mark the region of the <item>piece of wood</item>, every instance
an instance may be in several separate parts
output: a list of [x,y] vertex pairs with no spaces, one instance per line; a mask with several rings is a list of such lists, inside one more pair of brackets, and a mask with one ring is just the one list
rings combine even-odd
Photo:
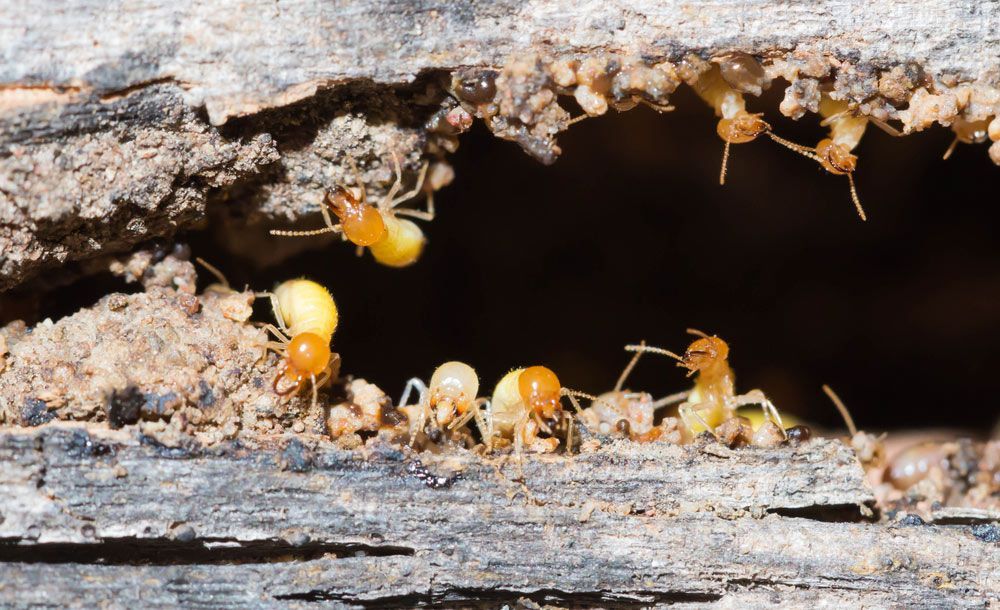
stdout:
[[204,105],[212,124],[307,98],[319,88],[356,79],[371,79],[378,83],[405,83],[424,70],[448,70],[465,66],[503,66],[511,55],[536,50],[553,56],[598,51],[679,59],[690,52],[713,54],[735,50],[764,55],[780,50],[829,55],[876,67],[913,63],[933,74],[1000,85],[996,49],[1000,41],[1000,6],[990,3],[921,0],[854,3],[829,0],[805,4],[778,2],[647,1],[599,0],[540,2],[517,0],[472,4],[455,0],[365,1],[340,0],[328,2],[252,0],[248,1],[217,0],[213,2],[142,0],[113,8],[98,0],[51,1],[47,9],[14,0],[4,0],[2,84],[48,88],[70,87],[115,96],[130,88],[165,82],[180,86],[190,106]]
[[44,604],[113,607],[205,606],[231,608],[292,608],[319,602],[333,606],[411,606],[418,603],[467,604],[532,603],[739,608],[785,606],[980,607],[1000,595],[1000,546],[971,526],[890,526],[863,521],[859,508],[874,501],[852,452],[837,441],[815,440],[798,447],[731,450],[712,444],[689,446],[616,442],[577,456],[526,456],[521,483],[514,458],[485,459],[465,452],[413,456],[379,443],[362,451],[344,451],[316,438],[262,437],[213,447],[168,447],[131,432],[61,423],[33,429],[8,430],[0,436],[0,605]]
[[[454,69],[500,68],[534,53],[543,58],[537,73],[511,78],[507,88],[517,90],[511,112],[494,130],[548,163],[559,155],[553,137],[568,124],[517,125],[522,110],[556,93],[543,68],[552,58],[635,57],[651,65],[668,60],[679,67],[690,53],[707,59],[735,52],[753,53],[767,64],[770,77],[790,80],[792,94],[781,110],[797,118],[815,106],[819,80],[866,112],[915,130],[1000,114],[999,5],[991,2],[936,0],[789,3],[785,2],[585,1],[469,3],[463,0],[199,1],[138,0],[126,3],[0,0],[0,292],[39,276],[52,282],[87,272],[69,264],[135,248],[140,243],[195,225],[214,207],[216,221],[241,237],[233,242],[246,257],[278,256],[272,247],[259,247],[266,227],[316,215],[325,189],[355,180],[343,154],[358,158],[370,193],[382,195],[392,180],[390,154],[399,154],[412,181],[424,155],[438,157],[455,148],[454,134],[437,134],[429,119],[452,101],[442,87]],[[668,87],[656,101],[667,104]],[[990,152],[1000,162],[999,142]]]

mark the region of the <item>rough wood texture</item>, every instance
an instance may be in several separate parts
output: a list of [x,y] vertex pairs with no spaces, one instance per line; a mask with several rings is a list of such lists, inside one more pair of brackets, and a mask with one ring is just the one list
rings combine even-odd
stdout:
[[[770,79],[782,77],[790,82],[781,111],[797,118],[816,109],[820,81],[868,113],[915,130],[960,119],[981,120],[1000,114],[1000,5],[944,0],[809,3],[759,2],[502,1],[476,4],[458,0],[292,2],[267,0],[201,2],[149,0],[130,2],[0,0],[0,290],[7,290],[40,273],[109,253],[127,251],[140,243],[193,225],[214,209],[216,223],[241,236],[244,254],[259,256],[266,226],[316,213],[323,191],[338,182],[354,182],[343,154],[357,157],[372,194],[384,193],[391,179],[390,152],[400,153],[411,180],[422,156],[443,157],[472,116],[459,113],[441,134],[432,117],[457,105],[444,86],[454,69],[501,68],[530,53],[545,58],[632,57],[652,65],[680,61],[691,53],[707,59],[740,50],[763,59]],[[500,95],[500,120],[489,127],[548,163],[559,155],[553,137],[568,125],[559,109],[536,130],[533,103],[555,93],[543,61],[535,74],[512,74]],[[679,81],[648,95],[661,104]],[[990,152],[1000,163],[1000,142]]]
[[961,80],[1000,84],[996,50],[1000,40],[1000,7],[995,3],[953,2],[946,0],[882,1],[861,3],[830,0],[815,3],[678,1],[585,0],[581,2],[513,0],[473,4],[454,0],[291,2],[217,0],[213,2],[145,0],[111,5],[95,0],[52,3],[48,10],[10,0],[6,0],[3,34],[5,65],[0,71],[0,82],[25,86],[70,87],[110,94],[160,80],[182,85],[189,105],[204,105],[212,124],[309,97],[321,87],[356,79],[392,84],[412,81],[421,71],[469,66],[502,66],[512,54],[535,49],[556,55],[595,51],[679,57],[690,51],[713,53],[737,49],[763,56],[778,49],[833,55],[878,67],[914,62],[935,75],[951,74]]
[[[990,607],[1000,594],[1000,552],[994,531],[960,526],[895,527],[860,521],[858,507],[874,500],[851,451],[836,441],[813,441],[797,448],[729,450],[714,446],[614,443],[576,457],[530,457],[524,463],[525,486],[517,481],[514,460],[487,462],[472,454],[410,457],[390,447],[345,453],[321,441],[276,437],[210,448],[166,448],[150,438],[68,424],[8,431],[0,437],[0,562],[0,605],[136,607],[195,606],[238,608],[447,605],[522,603],[733,608],[794,607]],[[415,475],[425,468],[442,480]]]

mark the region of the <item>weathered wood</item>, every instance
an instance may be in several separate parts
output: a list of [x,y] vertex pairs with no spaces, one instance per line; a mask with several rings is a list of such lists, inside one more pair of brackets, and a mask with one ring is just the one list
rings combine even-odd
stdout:
[[[411,180],[423,156],[440,157],[454,148],[453,133],[440,134],[428,119],[451,103],[442,86],[454,69],[499,68],[529,53],[546,58],[631,57],[652,65],[667,60],[678,64],[691,53],[707,59],[739,51],[764,59],[770,80],[781,76],[792,83],[785,113],[797,117],[814,110],[819,80],[880,119],[898,119],[908,131],[962,119],[981,120],[1000,114],[1000,5],[943,0],[806,3],[600,0],[537,2],[525,0],[479,3],[451,0],[293,2],[217,0],[213,2],[146,0],[109,4],[95,0],[30,2],[0,0],[0,292],[48,270],[131,248],[150,238],[166,237],[201,220],[215,202],[221,220],[240,230],[244,222],[271,224],[316,214],[325,188],[354,179],[343,153],[357,157],[371,193],[384,193],[392,179],[389,156],[397,151]],[[553,140],[566,121],[525,136],[521,107],[541,89],[555,95],[541,64],[538,73],[514,82],[514,110],[495,131],[550,163],[559,154]],[[245,255],[258,256],[273,249],[255,247],[264,230],[240,231]],[[652,96],[666,104],[670,87]],[[990,152],[1000,162],[999,142]]]
[[418,456],[424,468],[442,478],[440,487],[415,474],[416,458],[384,445],[357,452],[338,450],[325,441],[279,437],[211,448],[170,448],[125,431],[112,432],[62,423],[35,429],[9,430],[0,437],[0,562],[0,605],[204,606],[242,608],[288,608],[319,601],[331,605],[497,604],[527,597],[537,602],[648,606],[683,603],[682,607],[769,607],[775,603],[838,606],[979,607],[1000,595],[1000,546],[969,526],[890,527],[860,520],[858,507],[874,501],[851,451],[837,441],[817,440],[795,448],[729,450],[714,445],[688,446],[618,442],[578,456],[534,456],[524,460],[524,485],[512,458],[487,460],[469,453]]
[[832,0],[811,3],[745,2],[588,0],[573,2],[535,2],[521,0],[471,4],[453,0],[289,2],[219,0],[215,2],[144,0],[112,7],[97,0],[51,3],[48,10],[14,0],[6,0],[0,82],[25,86],[77,88],[111,94],[148,83],[165,81],[181,85],[190,106],[204,105],[213,124],[311,96],[320,87],[356,79],[370,79],[382,83],[407,83],[422,71],[470,66],[502,66],[511,55],[533,49],[552,55],[599,51],[676,58],[693,51],[711,54],[736,50],[762,55],[785,50],[836,56],[877,67],[914,62],[934,75],[953,75],[960,80],[1000,84],[996,52],[1000,39],[1000,8],[995,3],[953,2],[946,0],[843,2]]

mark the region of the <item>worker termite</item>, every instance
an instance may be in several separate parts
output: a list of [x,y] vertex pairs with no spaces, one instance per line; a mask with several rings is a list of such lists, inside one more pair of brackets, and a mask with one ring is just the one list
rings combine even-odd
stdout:
[[[449,361],[437,367],[431,376],[429,386],[417,377],[408,381],[399,402],[399,410],[406,414],[409,440],[411,447],[424,436],[436,443],[445,437],[455,441],[459,437],[469,437],[463,428],[470,420],[475,419],[479,428],[486,429],[479,405],[486,400],[477,399],[479,380],[476,372],[470,365],[457,361]],[[418,394],[418,403],[408,406],[408,399],[415,389]]]
[[[625,437],[638,442],[652,441],[662,437],[666,426],[654,426],[655,412],[663,407],[680,402],[688,397],[689,392],[681,392],[656,400],[648,393],[624,390],[625,382],[644,352],[637,350],[618,378],[613,390],[599,395],[590,405],[580,413],[580,419],[590,430],[606,435]],[[646,342],[641,342],[640,346],[644,347]]]
[[[426,238],[418,225],[399,216],[408,216],[427,221],[434,220],[434,212],[432,191],[423,189],[428,167],[427,162],[423,165],[414,188],[407,192],[398,194],[402,187],[402,173],[397,154],[393,152],[392,156],[396,179],[384,198],[376,204],[369,204],[365,186],[353,158],[348,156],[348,161],[352,168],[359,193],[355,194],[344,186],[338,185],[325,195],[324,205],[320,207],[326,227],[313,230],[271,230],[271,235],[299,237],[319,235],[329,233],[341,233],[344,239],[355,244],[360,252],[367,246],[377,262],[390,267],[404,267],[414,263],[419,257],[426,243]],[[416,197],[422,191],[427,193],[427,211],[397,207],[401,204]],[[335,224],[330,215],[331,211],[340,222]]]
[[[306,379],[311,382],[313,405],[317,399],[317,389],[339,373],[340,355],[331,352],[330,343],[338,322],[338,312],[335,302],[327,289],[315,282],[303,279],[284,281],[271,292],[258,293],[257,297],[269,297],[278,326],[269,323],[263,327],[275,335],[278,341],[269,341],[267,347],[283,358],[283,365],[272,383],[273,391],[282,396],[292,394],[300,390]],[[279,389],[282,384],[287,384],[283,389]]]
[[[765,133],[777,143],[794,148],[798,146],[773,134],[770,125],[761,118],[763,114],[752,114],[747,112],[743,93],[732,86],[724,76],[729,76],[729,80],[741,79],[758,84],[758,74],[749,66],[756,65],[759,70],[759,64],[749,56],[739,56],[723,60],[724,68],[714,64],[706,71],[700,74],[691,84],[696,93],[712,108],[720,119],[717,125],[717,133],[724,143],[723,155],[720,176],[720,184],[725,184],[730,145],[748,143]],[[739,67],[731,67],[725,63],[739,61]],[[748,59],[754,63],[748,65]]]
[[482,421],[477,423],[481,426],[480,431],[487,449],[492,449],[498,442],[509,441],[513,443],[515,454],[519,457],[524,451],[539,452],[553,452],[558,446],[557,430],[565,428],[566,450],[572,449],[573,417],[562,409],[561,397],[568,397],[577,411],[581,411],[577,398],[582,397],[592,400],[597,398],[575,390],[564,388],[553,371],[541,365],[511,370],[496,385],[491,399],[486,405],[486,411]]
[[737,416],[737,410],[740,406],[758,404],[764,409],[767,419],[754,433],[751,440],[752,444],[764,446],[776,444],[786,438],[782,420],[776,408],[761,390],[755,389],[743,394],[736,394],[733,373],[728,363],[729,348],[727,343],[717,336],[710,336],[693,329],[688,329],[689,333],[699,337],[689,345],[683,356],[679,356],[671,351],[641,344],[625,346],[626,351],[655,353],[676,359],[679,366],[688,369],[688,376],[697,375],[694,386],[686,400],[679,405],[678,412],[688,439],[703,431],[707,431],[718,439],[716,429],[720,424]]
[[937,470],[941,476],[948,471],[950,454],[954,453],[954,444],[935,442],[924,442],[909,447],[892,458],[887,464],[883,473],[883,481],[887,482],[897,489],[905,491],[931,475]]

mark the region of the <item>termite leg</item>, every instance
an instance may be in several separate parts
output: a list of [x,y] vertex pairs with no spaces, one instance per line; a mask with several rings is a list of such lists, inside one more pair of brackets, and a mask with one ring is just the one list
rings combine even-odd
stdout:
[[654,401],[651,405],[654,410],[684,401],[690,396],[690,391],[684,391],[666,396]]
[[353,156],[347,153],[346,158],[353,172],[356,184],[360,191],[360,202],[364,204],[367,200],[367,194],[365,185]]
[[689,433],[692,433],[694,427],[691,420],[693,419],[699,424],[703,426],[717,441],[718,437],[714,430],[697,411],[706,409],[711,406],[700,403],[697,405],[681,405],[679,408],[679,414]]
[[[398,196],[395,195],[402,187],[402,178],[401,169],[397,155],[393,151],[392,156],[394,164],[396,176],[396,180],[386,197],[383,203],[380,207],[384,209],[392,209],[400,203],[410,200],[423,190],[423,186],[429,166],[429,162],[425,161],[420,171],[415,187],[409,191]],[[433,219],[433,211],[430,211],[431,217],[425,219],[429,220]],[[406,210],[409,212],[420,212],[416,210]],[[409,214],[413,216],[420,218],[419,215]]]
[[280,330],[284,333],[283,337],[287,338],[288,330],[285,324],[280,304],[276,294],[272,292],[262,292],[258,293],[255,293],[255,297],[260,298],[264,297],[269,298],[274,316]]
[[275,327],[273,324],[267,323],[261,326],[261,327],[275,335],[275,336],[283,346],[288,344],[290,340],[287,335],[287,329],[284,329],[284,332]]
[[419,398],[419,404],[422,404],[426,401],[428,388],[419,378],[413,377],[406,384],[402,395],[398,404],[399,407],[407,406],[407,402],[412,391],[416,388]]
[[757,404],[761,406],[765,417],[780,428],[784,432],[784,424],[777,409],[761,390],[755,389],[743,394],[735,397],[735,403],[737,407]]

